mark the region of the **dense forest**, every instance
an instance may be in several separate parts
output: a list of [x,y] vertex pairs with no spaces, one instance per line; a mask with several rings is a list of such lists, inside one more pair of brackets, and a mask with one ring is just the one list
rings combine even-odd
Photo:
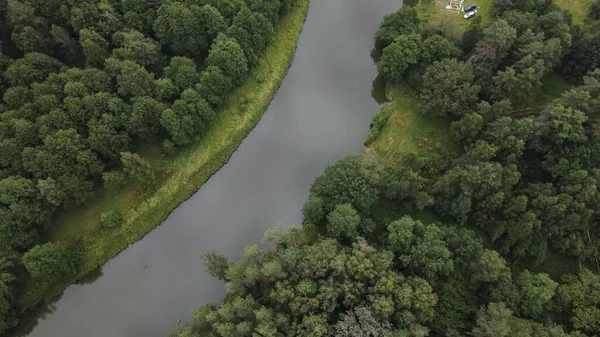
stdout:
[[[600,123],[600,2],[596,1],[583,25],[574,24],[570,13],[548,1],[493,0],[494,18],[485,24],[476,18],[460,38],[424,20],[417,8],[406,6],[384,18],[377,32],[372,55],[387,86],[408,85],[417,92],[421,113],[432,119],[446,119],[458,150],[458,156],[442,149],[428,153],[409,153],[394,163],[372,154],[351,155],[330,166],[312,183],[309,199],[303,207],[304,225],[283,233],[276,229],[266,231],[263,242],[271,249],[248,246],[241,261],[233,261],[214,251],[202,256],[210,274],[226,282],[227,297],[220,303],[209,303],[193,312],[190,323],[174,336],[323,336],[382,337],[463,336],[486,337],[531,336],[595,336],[600,334],[600,260],[599,241]],[[574,85],[548,103],[536,104],[536,96],[545,76],[558,74]],[[386,120],[379,115],[374,117],[372,128],[379,128]]]
[[[143,184],[147,188],[155,188],[156,174],[152,165],[135,152],[149,144],[161,144],[163,155],[168,156],[205,135],[229,92],[244,81],[249,71],[258,61],[272,38],[279,19],[294,7],[294,0],[175,0],[171,1],[105,0],[82,1],[62,0],[0,0],[0,333],[16,324],[20,309],[16,300],[25,281],[34,278],[38,287],[50,287],[54,283],[77,274],[79,262],[78,247],[54,242],[44,243],[44,235],[57,211],[78,206],[91,196],[94,188],[117,188],[129,184]],[[118,226],[121,220],[117,212],[102,213],[101,224],[107,228]]]

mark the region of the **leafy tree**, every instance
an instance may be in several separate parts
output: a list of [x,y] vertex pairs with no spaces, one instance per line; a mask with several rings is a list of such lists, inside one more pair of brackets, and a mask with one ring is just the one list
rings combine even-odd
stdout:
[[228,35],[235,39],[243,50],[249,65],[255,65],[261,54],[266,48],[268,44],[272,39],[274,32],[273,26],[263,14],[252,12],[246,8],[242,8],[239,13],[235,16],[233,22],[228,31]]
[[494,282],[498,281],[501,277],[505,277],[510,276],[510,270],[507,265],[506,262],[500,255],[497,251],[491,250],[485,250],[478,260],[476,264],[476,268],[475,272],[473,276],[475,280],[483,282]]
[[358,232],[357,231],[360,221],[360,217],[350,204],[342,204],[336,206],[334,210],[327,215],[327,234],[339,240],[346,238],[352,239],[357,236]]
[[99,67],[103,65],[104,61],[109,55],[108,48],[109,48],[109,44],[101,35],[96,32],[92,30],[86,29],[82,29],[79,33],[81,47],[82,45],[83,52],[86,58],[86,65],[93,67]]
[[325,169],[324,173],[315,179],[310,189],[311,197],[318,197],[322,199],[327,213],[331,212],[337,205],[349,203],[361,214],[367,214],[379,198],[379,194],[387,179],[387,170],[384,161],[379,158],[372,156],[348,156]]
[[219,67],[225,76],[229,77],[233,83],[239,84],[243,78],[248,69],[248,63],[243,50],[234,38],[230,38],[223,34],[219,34],[211,47],[209,54],[206,60],[206,65]]
[[560,284],[556,290],[556,301],[561,311],[565,312],[569,315],[574,328],[583,330],[592,333],[597,333],[600,329],[599,322],[596,318],[600,317],[600,275],[594,274],[589,270],[584,268],[578,275],[572,275],[568,274],[563,276]]
[[378,72],[386,80],[392,82],[398,82],[402,77],[404,73],[408,68],[410,66],[418,63],[421,55],[421,34],[411,34],[409,35],[401,35],[394,39],[392,43],[383,49],[382,55],[378,63]]
[[135,30],[130,30],[128,31],[118,32],[113,35],[113,41],[119,48],[113,49],[112,56],[120,60],[129,60],[146,67],[150,67],[154,65],[161,65],[163,57],[160,51],[160,44],[150,38],[146,37],[141,33]]
[[224,75],[220,67],[214,66],[210,66],[203,71],[197,89],[200,95],[205,98],[210,105],[214,108],[220,106],[233,85],[230,78]]
[[[200,74],[196,70],[196,64],[190,59],[182,57],[173,57],[170,62],[170,65],[164,69],[165,77],[170,80],[175,87],[177,93],[180,93],[189,88],[193,88],[200,80]],[[166,94],[161,95],[165,98]]]
[[325,218],[326,213],[324,207],[324,201],[320,197],[316,197],[312,196],[314,197],[310,197],[303,207],[303,213],[305,220],[313,224],[320,224]]
[[385,16],[378,29],[375,35],[375,59],[378,60],[378,56],[380,56],[384,48],[391,44],[395,38],[401,35],[415,33],[419,32],[420,28],[424,21],[419,16],[416,8],[409,6],[403,6],[396,12]]
[[14,295],[11,283],[15,281],[15,276],[6,271],[13,265],[7,256],[3,256],[0,260],[0,333],[4,332],[8,329],[17,324],[17,320],[12,309],[12,304]]
[[461,55],[461,51],[452,43],[447,39],[442,36],[438,35],[432,35],[424,40],[422,44],[421,63],[427,65],[429,65],[436,61],[440,61],[447,58],[456,58]]
[[157,12],[157,16],[153,26],[155,34],[160,40],[163,45],[168,45],[172,52],[176,55],[184,56],[183,55],[196,57],[204,55],[217,33],[225,30],[225,20],[217,9],[209,5],[200,6],[179,2],[171,2],[161,5]]
[[41,53],[27,53],[24,57],[17,60],[9,66],[4,73],[4,77],[11,86],[24,86],[29,85],[35,82],[41,82],[51,73],[62,71],[64,65],[57,60]]
[[435,63],[428,68],[423,77],[423,85],[420,98],[423,103],[424,112],[431,115],[443,116],[447,115],[462,116],[474,109],[480,87],[472,84],[473,76],[470,70],[470,66],[454,59],[446,59]]
[[175,101],[171,108],[163,111],[161,115],[160,121],[162,125],[169,133],[173,142],[178,145],[183,145],[191,143],[193,139],[201,138],[208,130],[215,116],[214,112],[208,104],[197,92],[192,89],[186,89],[179,100]]
[[36,246],[23,255],[21,261],[29,273],[35,278],[48,284],[72,276],[77,272],[78,264],[78,257],[76,252],[64,244],[60,243],[48,243]]
[[123,166],[123,170],[130,178],[134,179],[143,184],[147,186],[152,186],[155,181],[155,173],[150,163],[147,161],[141,158],[138,154],[129,152],[121,152],[121,162]]

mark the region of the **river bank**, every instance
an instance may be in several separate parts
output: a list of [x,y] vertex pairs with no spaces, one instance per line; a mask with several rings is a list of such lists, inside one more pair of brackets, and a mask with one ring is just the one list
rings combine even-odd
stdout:
[[[217,171],[226,163],[242,141],[256,125],[274,97],[293,61],[297,43],[308,11],[309,0],[300,0],[294,10],[280,22],[274,39],[263,57],[252,71],[244,85],[233,91],[211,130],[202,140],[184,150],[173,158],[165,159],[170,162],[162,167],[164,179],[157,190],[149,196],[143,197],[137,189],[131,188],[110,196],[102,194],[79,209],[61,214],[57,219],[49,236],[50,241],[59,241],[77,245],[82,250],[83,262],[79,274],[75,277],[63,283],[54,285],[51,289],[44,289],[32,280],[28,282],[22,295],[19,299],[19,305],[22,311],[30,310],[43,300],[47,301],[61,294],[67,287],[108,261],[131,244],[139,240],[163,222],[172,210],[189,198]],[[125,215],[121,227],[109,231],[100,229],[99,221],[101,212],[117,208]],[[158,158],[151,161],[156,164],[162,159]],[[148,152],[152,154],[152,148]]]

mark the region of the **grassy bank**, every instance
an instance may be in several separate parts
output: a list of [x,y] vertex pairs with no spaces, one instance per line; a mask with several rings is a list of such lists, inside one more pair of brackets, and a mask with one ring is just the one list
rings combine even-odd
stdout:
[[[115,194],[109,195],[103,190],[99,190],[94,198],[78,208],[60,214],[52,225],[48,235],[49,241],[59,241],[77,245],[82,250],[83,262],[79,275],[67,282],[56,284],[51,288],[45,288],[30,279],[18,301],[23,311],[30,309],[42,301],[50,299],[60,294],[71,284],[103,264],[133,243],[140,239],[163,222],[172,210],[182,202],[189,198],[220,168],[225,164],[242,141],[258,122],[274,97],[293,61],[299,34],[302,29],[309,6],[309,0],[299,0],[297,7],[280,22],[273,42],[252,72],[244,85],[234,91],[210,131],[204,139],[182,151],[175,158],[160,158],[158,147],[148,147],[139,152],[151,162],[162,178],[159,189],[149,195],[141,192],[138,188],[132,187]],[[100,216],[103,211],[119,209],[124,216],[123,226],[113,230],[105,230],[100,228]]]
[[415,90],[399,85],[389,89],[386,95],[390,102],[382,110],[387,116],[387,120],[381,129],[378,136],[365,151],[373,151],[385,158],[392,164],[398,164],[403,156],[412,152],[424,155],[438,153],[443,153],[450,156],[455,153],[456,147],[452,138],[448,131],[449,123],[448,119],[428,117],[422,114],[419,109]]

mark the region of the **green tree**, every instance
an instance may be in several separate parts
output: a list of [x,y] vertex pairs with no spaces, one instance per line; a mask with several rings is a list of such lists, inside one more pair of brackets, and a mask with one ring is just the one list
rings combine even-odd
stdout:
[[382,55],[378,63],[378,73],[387,81],[392,82],[396,82],[400,81],[404,73],[408,68],[410,66],[419,62],[421,54],[421,34],[411,34],[409,35],[401,35],[394,39],[392,43],[383,49]]
[[150,163],[146,160],[140,157],[138,154],[129,152],[121,152],[121,162],[123,166],[123,171],[131,178],[146,186],[152,186],[155,182],[155,173]]
[[65,244],[52,242],[36,246],[23,255],[21,261],[29,273],[33,277],[42,282],[49,284],[66,278],[71,277],[77,273],[78,265],[78,254]]
[[336,206],[334,210],[327,215],[327,224],[326,229],[329,236],[342,240],[346,238],[352,239],[358,235],[358,227],[360,223],[360,217],[354,209],[351,204],[342,204]]
[[99,34],[93,30],[86,29],[82,29],[79,33],[80,38],[79,38],[84,54],[86,58],[86,65],[93,67],[99,67],[103,65],[104,61],[109,55],[109,43]]
[[183,57],[173,57],[170,62],[170,65],[164,69],[165,76],[172,82],[175,87],[177,93],[182,93],[185,89],[192,88],[200,81],[200,74],[197,72],[195,63],[190,59]]
[[410,34],[419,32],[424,21],[418,14],[417,9],[411,6],[403,6],[396,12],[385,16],[380,25],[375,35],[375,59],[378,60],[377,56],[381,54],[384,48],[391,44],[395,38],[403,34]]
[[150,67],[154,65],[161,65],[164,56],[161,53],[159,43],[150,38],[146,37],[141,33],[135,30],[130,30],[128,31],[118,32],[113,35],[113,41],[119,47],[112,50],[112,56],[120,60],[129,60],[145,67]]
[[326,168],[323,174],[315,179],[310,189],[311,197],[318,197],[322,199],[324,203],[324,208],[327,213],[331,212],[337,205],[349,203],[361,214],[367,214],[379,198],[380,191],[385,184],[387,179],[387,169],[384,161],[378,157],[372,156],[360,156],[349,156],[340,160],[333,165]]
[[225,76],[229,77],[233,83],[240,84],[248,69],[248,63],[243,50],[234,38],[230,38],[223,34],[219,34],[211,47],[209,54],[206,60],[206,65],[219,67]]
[[209,5],[200,6],[179,2],[170,2],[161,5],[157,12],[156,19],[153,26],[155,34],[160,40],[163,45],[167,45],[175,55],[187,55],[195,57],[205,55],[214,37],[219,32],[225,30],[225,20],[217,9]]
[[220,106],[231,89],[233,85],[230,78],[223,74],[221,68],[214,66],[208,66],[202,73],[197,89],[200,95],[205,98],[210,105],[214,108]]
[[480,89],[479,85],[472,85],[473,75],[471,72],[470,66],[455,59],[446,59],[432,64],[426,71],[423,77],[423,83],[420,97],[422,102],[425,113],[436,116],[443,116],[450,115],[460,117],[473,110],[478,99],[477,95]]
[[231,26],[229,27],[228,34],[238,42],[244,53],[249,65],[255,65],[261,54],[266,48],[268,44],[272,39],[274,32],[273,26],[263,14],[252,12],[246,8],[242,8],[235,17]]

